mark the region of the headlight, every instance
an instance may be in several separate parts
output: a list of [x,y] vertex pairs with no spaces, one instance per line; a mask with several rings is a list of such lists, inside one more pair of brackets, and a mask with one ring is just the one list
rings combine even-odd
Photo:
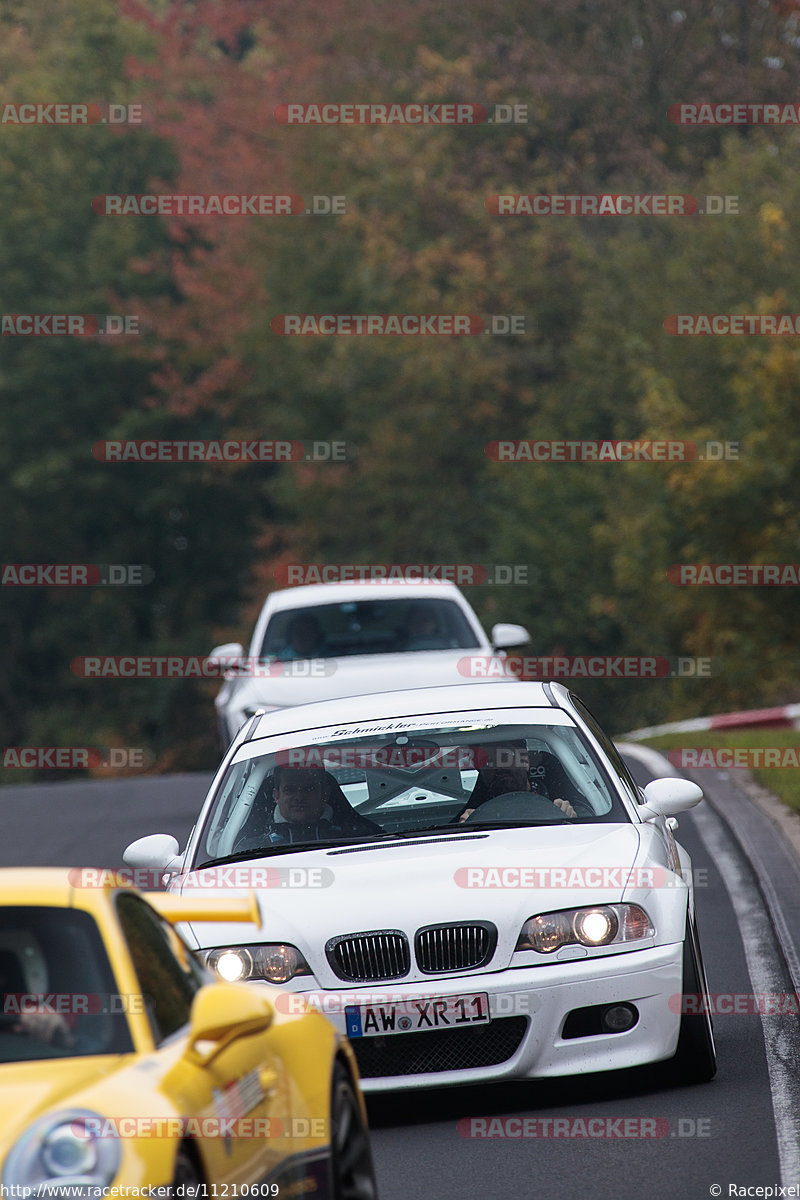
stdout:
[[61,1111],[39,1119],[30,1126],[15,1144],[6,1159],[2,1177],[3,1186],[32,1189],[29,1194],[59,1194],[59,1189],[69,1186],[79,1187],[105,1188],[112,1183],[118,1171],[121,1157],[119,1139],[114,1136],[100,1136],[99,1131],[109,1123],[96,1113],[87,1110],[75,1109]]
[[525,922],[516,946],[516,950],[532,950],[544,954],[550,954],[565,946],[573,944],[589,947],[601,947],[646,939],[654,935],[655,931],[646,912],[636,904],[617,904],[559,911],[535,916]]
[[300,952],[293,946],[281,943],[219,948],[202,952],[204,964],[220,978],[227,982],[236,982],[262,979],[276,984],[285,983],[299,975],[312,975],[311,969]]

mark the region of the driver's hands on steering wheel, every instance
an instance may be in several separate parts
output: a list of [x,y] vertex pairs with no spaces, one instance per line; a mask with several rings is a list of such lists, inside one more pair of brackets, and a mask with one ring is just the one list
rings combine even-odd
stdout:
[[[551,802],[568,817],[572,818],[577,817],[576,811],[569,801],[562,798],[556,798]],[[459,818],[459,823],[465,822],[478,809],[474,808],[469,808],[464,811]]]

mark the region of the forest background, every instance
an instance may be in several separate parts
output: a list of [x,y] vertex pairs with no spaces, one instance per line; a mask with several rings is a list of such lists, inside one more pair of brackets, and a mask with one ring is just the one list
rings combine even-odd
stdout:
[[[79,655],[203,655],[222,640],[247,640],[257,610],[285,563],[501,563],[527,566],[527,586],[473,586],[467,594],[487,627],[496,619],[526,623],[533,655],[662,655],[711,659],[711,674],[695,678],[575,680],[574,687],[614,733],[665,719],[797,700],[797,587],[677,587],[667,572],[676,563],[796,563],[800,517],[800,338],[760,336],[672,336],[663,323],[674,313],[777,314],[800,311],[800,131],[797,124],[685,127],[667,117],[675,103],[796,103],[800,94],[800,15],[792,2],[636,0],[471,0],[467,3],[246,0],[140,3],[135,0],[1,0],[0,276],[5,314],[132,314],[142,332],[114,337],[1,336],[0,354],[0,563],[147,564],[152,582],[130,587],[1,587],[0,592],[0,745],[145,747],[157,770],[209,769],[217,762],[211,684],[189,679],[83,680],[70,667]],[[344,442],[355,451],[343,463],[110,463],[92,456],[98,441],[142,439],[297,439]],[[524,315],[524,334],[464,337],[280,337],[270,324],[281,313],[463,313]],[[630,439],[736,443],[737,457],[680,462],[566,463],[492,461],[485,448],[496,439]],[[154,193],[344,195],[345,212],[331,215],[170,217],[98,214],[95,196]],[[472,125],[287,125],[275,117],[280,104],[329,102],[520,104],[526,121]],[[649,193],[736,197],[735,211],[677,216],[499,216],[486,209],[489,195]],[[85,125],[15,124],[12,106],[26,101],[136,105],[141,122]]]

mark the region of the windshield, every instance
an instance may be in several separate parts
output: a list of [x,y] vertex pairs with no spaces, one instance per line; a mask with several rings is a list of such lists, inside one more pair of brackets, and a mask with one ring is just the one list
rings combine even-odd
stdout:
[[124,1013],[129,998],[118,994],[97,927],[89,913],[67,908],[3,906],[0,912],[0,1062],[11,1062],[133,1052],[133,1046]]
[[220,784],[195,861],[198,868],[221,859],[282,852],[298,846],[339,845],[348,841],[410,835],[431,830],[468,831],[477,827],[528,826],[630,820],[599,761],[579,730],[570,724],[482,724],[477,728],[426,726],[415,720],[413,732],[353,737],[342,736],[247,758],[231,765]]
[[477,648],[479,643],[460,607],[454,601],[437,599],[382,599],[321,605],[278,611],[268,623],[259,658],[281,660],[468,648]]

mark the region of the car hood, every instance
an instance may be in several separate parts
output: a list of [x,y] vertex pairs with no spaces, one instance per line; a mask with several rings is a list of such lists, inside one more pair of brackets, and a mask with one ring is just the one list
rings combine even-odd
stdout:
[[129,1056],[122,1057],[115,1055],[40,1060],[0,1065],[0,1124],[2,1128],[2,1146],[10,1147],[23,1130],[45,1112],[62,1108],[66,1109],[81,1105],[78,1094],[109,1077],[128,1061]]
[[[642,864],[667,866],[663,844],[647,826],[630,824],[599,825],[560,825],[468,832],[455,831],[446,837],[426,835],[403,841],[297,852],[237,863],[226,881],[224,866],[219,868],[219,886],[246,878],[246,867],[277,867],[274,886],[258,889],[263,925],[256,939],[249,925],[192,924],[192,931],[201,947],[260,941],[287,941],[302,950],[322,986],[341,987],[325,959],[324,944],[332,937],[371,930],[402,929],[412,940],[419,927],[452,922],[491,921],[498,927],[498,945],[492,969],[509,964],[523,921],[537,913],[578,906],[622,901],[632,869]],[[537,868],[540,873],[532,886],[521,886],[508,871]],[[209,885],[211,868],[204,869],[204,891]],[[184,877],[183,887],[190,887],[192,875]]]
[[[243,677],[227,681],[231,685],[226,699],[239,709],[264,707],[284,707],[353,695],[359,695],[408,688],[487,681],[508,682],[509,678],[503,657],[483,648],[346,656],[335,659],[301,660],[282,664],[290,673],[281,676]],[[459,672],[459,665],[473,658],[486,661],[486,674],[474,675]]]

